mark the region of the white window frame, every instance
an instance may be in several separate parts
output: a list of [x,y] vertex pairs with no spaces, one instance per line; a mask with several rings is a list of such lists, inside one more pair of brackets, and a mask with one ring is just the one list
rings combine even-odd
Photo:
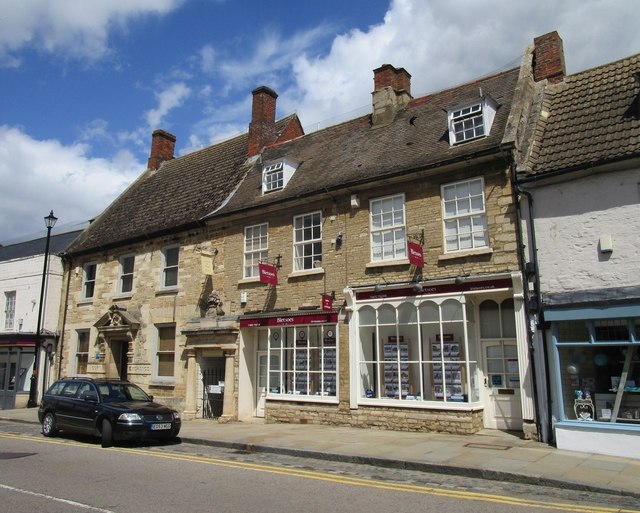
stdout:
[[265,194],[280,190],[286,187],[299,165],[298,161],[285,157],[278,160],[264,163],[262,170],[262,193]]
[[[394,195],[370,199],[370,222],[371,262],[377,262],[389,260],[407,259],[407,251],[406,218],[405,195],[403,193]],[[402,208],[397,208],[400,200]],[[376,204],[381,206],[379,213]]]
[[[162,256],[161,273],[161,289],[175,289],[178,287],[179,279],[180,245],[172,245],[162,248],[161,252]],[[167,262],[167,253],[174,250],[177,250],[177,260],[174,265],[172,262],[169,266]],[[175,271],[175,284],[167,284],[167,279],[168,273],[172,272]]]
[[[322,402],[338,403],[339,393],[339,381],[338,377],[339,361],[339,352],[337,348],[338,324],[312,324],[270,328],[259,331],[266,334],[268,342],[268,383],[267,398],[272,399],[283,399],[289,401]],[[258,334],[258,340],[262,339]]]
[[284,163],[282,161],[268,165],[263,168],[263,192],[269,192],[281,189],[284,187]]
[[246,226],[244,230],[244,253],[243,278],[255,278],[259,277],[258,264],[262,261],[266,261],[268,257],[269,233],[268,223],[262,223],[253,225]]
[[[153,377],[154,381],[159,382],[175,382],[175,368],[177,351],[176,350],[176,340],[177,332],[175,324],[158,324],[156,326],[154,354]],[[173,329],[174,333],[173,342],[173,350],[171,351],[164,349],[161,350],[160,346],[161,336],[161,330],[165,329]],[[160,361],[160,356],[173,354],[173,370],[171,375],[159,375]]]
[[[322,267],[322,230],[323,220],[321,211],[317,211],[293,217],[293,272],[299,272],[310,271]],[[319,236],[314,236],[313,231],[319,229]],[[305,225],[307,219],[311,220],[310,226]],[[308,230],[311,230],[311,237],[306,237]],[[320,265],[317,265],[318,261]]]
[[450,144],[453,145],[485,137],[489,134],[495,117],[496,109],[496,104],[487,97],[480,99],[480,100],[448,111],[448,121]]
[[446,254],[489,247],[489,242],[486,207],[484,181],[484,177],[477,177],[472,179],[441,185],[441,192],[443,227],[443,245]]
[[[128,295],[133,293],[134,288],[135,254],[128,254],[126,255],[122,255],[119,259],[118,294],[121,295]],[[125,265],[126,267],[126,262],[131,259],[133,263],[130,272],[126,272]],[[129,290],[124,290],[124,283],[126,278],[130,278],[131,281]]]
[[14,330],[15,324],[16,297],[16,291],[5,291],[5,309],[4,330]]
[[[88,370],[88,362],[90,350],[90,329],[81,329],[76,331],[76,348],[74,362],[74,373],[77,375],[86,375]],[[82,337],[86,336],[86,340],[87,346],[86,351],[81,351],[80,343],[83,342]],[[84,359],[85,371],[84,373],[80,371],[80,366],[79,361],[82,356]]]
[[[95,289],[97,274],[97,262],[93,261],[92,262],[88,262],[83,265],[82,292],[82,300],[92,300],[95,294]],[[93,276],[91,277],[90,269],[93,269]],[[90,286],[91,292],[88,294],[88,290]]]

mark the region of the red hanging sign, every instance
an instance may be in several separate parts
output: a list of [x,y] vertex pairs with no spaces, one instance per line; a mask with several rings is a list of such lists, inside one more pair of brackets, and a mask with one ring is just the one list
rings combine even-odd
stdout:
[[322,297],[322,311],[332,311],[333,309],[333,300],[332,296],[327,294],[323,294]]
[[276,266],[271,265],[263,263],[258,264],[260,283],[267,283],[275,285],[279,284],[278,283],[277,274],[277,270]]
[[424,261],[423,248],[419,243],[409,240],[407,244],[408,245],[408,249],[409,263],[419,268],[424,268]]

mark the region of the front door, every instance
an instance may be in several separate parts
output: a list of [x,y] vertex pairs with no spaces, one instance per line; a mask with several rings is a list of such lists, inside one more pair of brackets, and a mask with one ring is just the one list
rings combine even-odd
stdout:
[[264,417],[265,413],[265,406],[268,378],[267,380],[268,364],[268,353],[265,351],[259,351],[257,354],[257,363],[256,374],[257,378],[256,385],[256,417]]
[[110,367],[113,371],[106,377],[112,377],[124,380],[128,380],[128,358],[127,354],[128,346],[128,342],[125,341],[111,340],[112,364]]
[[522,416],[520,384],[516,340],[486,340],[482,342],[484,384],[483,389],[483,397],[485,406],[484,419],[484,424],[486,428],[505,430],[521,430],[523,425]]

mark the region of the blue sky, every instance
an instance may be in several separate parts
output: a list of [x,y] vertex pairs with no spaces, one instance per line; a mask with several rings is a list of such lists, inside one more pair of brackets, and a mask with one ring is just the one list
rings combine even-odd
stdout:
[[412,76],[412,92],[415,97],[517,65],[534,36],[557,29],[563,39],[567,69],[571,73],[640,52],[636,0],[553,0],[410,0],[296,1],[274,0],[0,0],[0,182],[0,244],[44,234],[43,218],[52,208],[60,221],[54,230],[70,229],[97,215],[146,168],[152,130],[162,128],[177,136],[176,153],[180,155],[246,131],[249,122],[252,88],[265,84],[278,92],[278,118],[296,111],[307,131],[369,112],[373,85],[372,70],[385,62],[406,68]]

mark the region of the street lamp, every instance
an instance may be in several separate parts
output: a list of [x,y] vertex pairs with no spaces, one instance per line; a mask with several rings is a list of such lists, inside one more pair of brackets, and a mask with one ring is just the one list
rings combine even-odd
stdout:
[[34,357],[34,361],[30,383],[30,389],[27,407],[33,407],[37,406],[38,371],[39,367],[39,353],[41,342],[41,325],[43,309],[44,294],[46,283],[48,263],[49,250],[51,230],[58,219],[54,215],[53,210],[51,210],[49,215],[44,218],[45,224],[47,231],[44,259],[40,297],[39,307],[35,340]]

